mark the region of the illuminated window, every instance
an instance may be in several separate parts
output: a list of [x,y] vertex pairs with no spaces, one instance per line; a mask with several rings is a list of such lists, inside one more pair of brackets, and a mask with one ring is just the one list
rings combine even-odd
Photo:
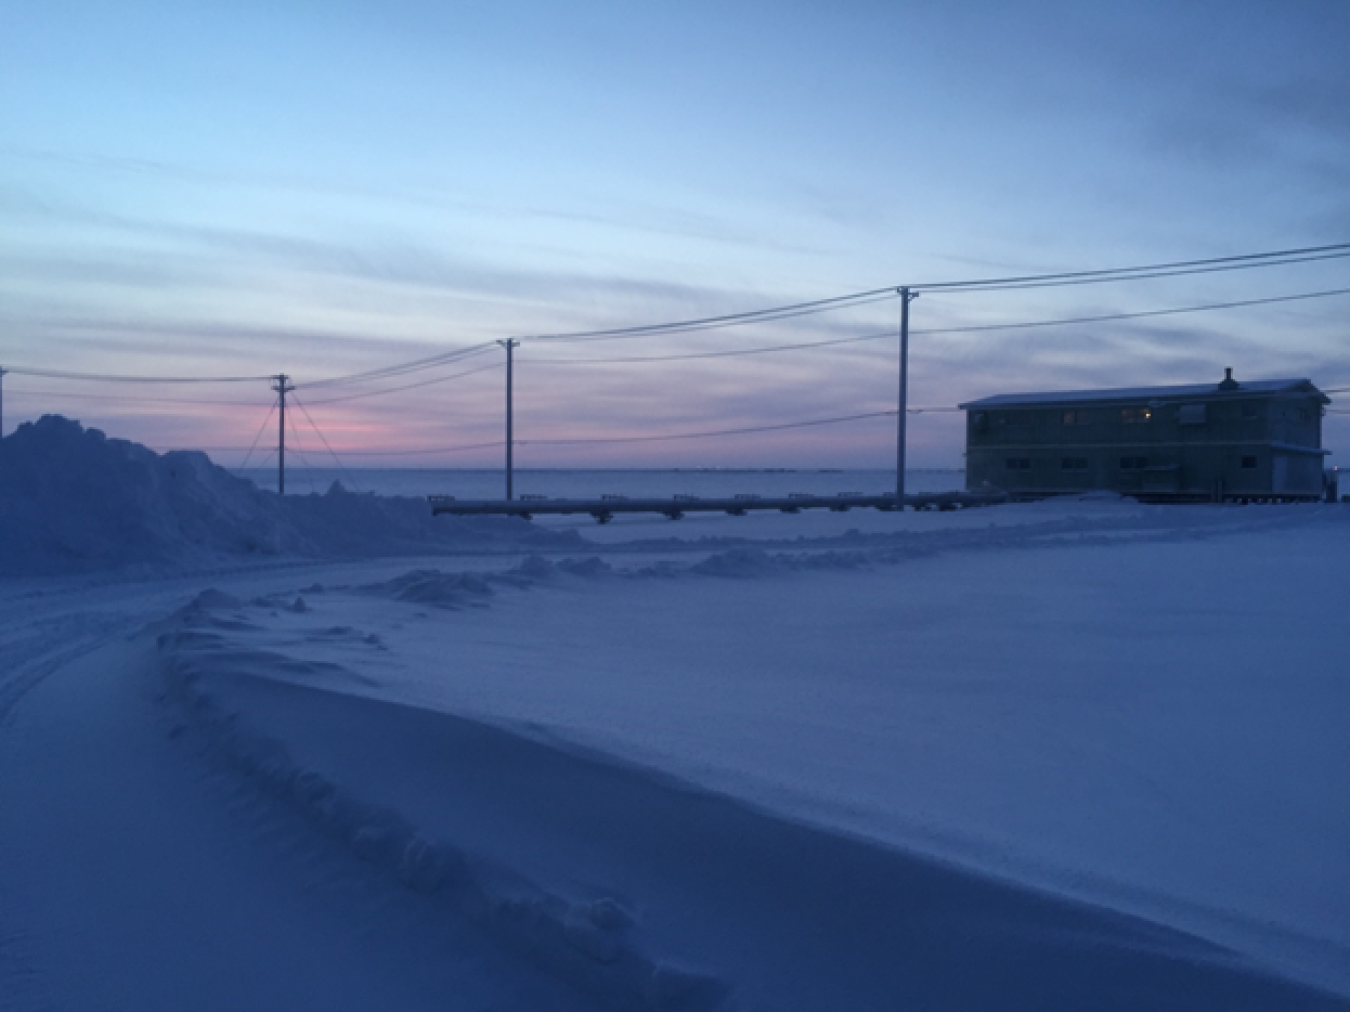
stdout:
[[1138,408],[1123,408],[1121,411],[1121,419],[1124,424],[1140,424],[1149,422],[1152,417],[1152,413],[1151,409],[1144,407]]

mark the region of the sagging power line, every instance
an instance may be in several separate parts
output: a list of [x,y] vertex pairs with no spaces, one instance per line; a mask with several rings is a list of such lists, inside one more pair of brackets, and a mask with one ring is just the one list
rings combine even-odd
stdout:
[[[1211,258],[1183,260],[1105,269],[903,284],[872,289],[828,298],[714,316],[609,329],[517,335],[513,341],[576,341],[646,337],[696,330],[736,326],[799,315],[825,312],[897,298],[902,287],[915,292],[959,293],[1075,285],[1090,282],[1145,280],[1217,271],[1246,270],[1350,257],[1350,242]],[[306,383],[310,389],[392,377],[434,367],[490,351],[495,342],[485,341],[439,354],[370,370],[319,379]],[[7,370],[16,375],[87,381],[141,383],[231,383],[270,380],[272,376],[137,376],[11,367]]]
[[[304,383],[305,389],[375,382],[437,369],[490,352],[494,342],[506,348],[506,437],[503,442],[427,451],[354,451],[358,455],[452,452],[502,444],[506,450],[506,496],[511,499],[514,450],[512,352],[526,342],[610,340],[661,336],[769,322],[901,299],[899,403],[893,411],[744,428],[647,436],[520,440],[525,445],[660,441],[703,438],[804,427],[886,415],[897,416],[897,496],[903,496],[906,437],[909,303],[923,291],[945,294],[1147,279],[1305,263],[1350,257],[1350,245],[1343,244],[1101,270],[942,282],[869,291],[739,313],[631,327],[534,335],[472,345],[389,366]],[[971,333],[1135,319],[1288,302],[1350,294],[1350,287],[1278,296],[1134,312],[915,330],[914,335]],[[576,359],[532,359],[542,365],[660,362],[776,353],[886,339],[897,336],[894,330],[820,341],[674,355]],[[54,378],[136,383],[231,383],[255,381],[263,377],[149,377],[11,368],[8,373]],[[502,367],[496,363],[448,375],[310,402],[316,406],[372,397],[443,383]],[[285,493],[286,396],[297,389],[286,373],[267,377],[278,396],[271,409],[280,411],[277,451],[279,492]],[[340,458],[301,404],[309,423],[340,465]],[[293,416],[294,451],[305,460]],[[95,399],[99,394],[71,395]]]

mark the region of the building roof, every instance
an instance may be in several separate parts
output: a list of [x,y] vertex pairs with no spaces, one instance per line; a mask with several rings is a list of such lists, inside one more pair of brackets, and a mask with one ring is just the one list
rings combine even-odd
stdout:
[[1123,401],[1146,402],[1153,400],[1216,399],[1238,399],[1256,395],[1273,395],[1285,393],[1301,393],[1314,395],[1324,403],[1331,403],[1307,378],[1243,381],[1233,390],[1221,390],[1218,383],[1073,391],[1004,394],[958,404],[961,410],[985,408],[1055,405],[1074,403]]

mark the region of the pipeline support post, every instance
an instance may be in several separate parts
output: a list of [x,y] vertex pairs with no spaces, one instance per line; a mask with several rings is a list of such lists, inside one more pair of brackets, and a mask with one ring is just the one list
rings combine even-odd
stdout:
[[272,389],[279,394],[279,428],[278,451],[278,477],[279,495],[285,495],[285,419],[286,395],[296,388],[288,382],[289,378],[286,374],[278,374],[274,379],[274,385]]
[[897,424],[897,448],[896,491],[897,505],[902,507],[905,494],[907,401],[909,326],[909,303],[919,296],[907,287],[902,287],[897,290],[901,298],[901,312],[899,338],[899,382]]
[[520,342],[516,339],[507,339],[498,342],[506,351],[505,425],[505,499],[510,502],[513,498],[513,350]]

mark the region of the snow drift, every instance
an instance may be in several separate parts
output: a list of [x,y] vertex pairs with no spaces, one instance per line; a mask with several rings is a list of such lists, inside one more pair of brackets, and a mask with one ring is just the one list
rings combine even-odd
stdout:
[[132,441],[111,438],[58,415],[23,424],[0,442],[0,576],[48,575],[132,566],[179,565],[273,556],[364,557],[433,553],[465,546],[567,544],[569,536],[536,531],[523,521],[503,518],[433,518],[423,500],[352,494],[335,483],[326,495],[278,496],[231,475],[200,452],[176,451],[160,455]]
[[343,665],[246,646],[236,638],[271,606],[208,592],[170,622],[157,639],[164,685],[198,735],[263,788],[405,888],[434,897],[609,1008],[662,1010],[969,1008],[1139,1010],[1341,1008],[1342,1002],[1260,972],[1238,954],[1183,931],[997,878],[823,826],[806,824],[627,759],[556,737],[541,726],[483,720],[372,697],[373,680]]

